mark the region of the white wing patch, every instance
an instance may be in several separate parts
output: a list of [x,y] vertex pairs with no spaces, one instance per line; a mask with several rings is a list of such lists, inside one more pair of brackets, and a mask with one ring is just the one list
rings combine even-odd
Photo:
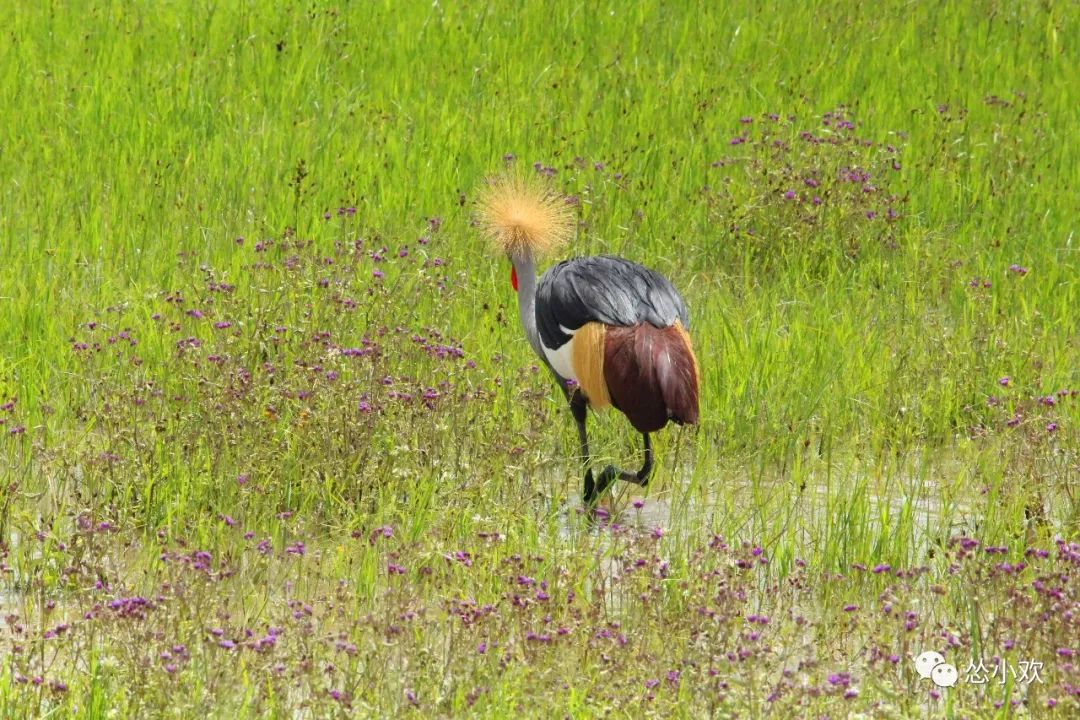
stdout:
[[[572,362],[572,339],[565,343],[558,349],[551,349],[544,345],[541,339],[541,344],[545,357],[554,370],[563,378],[578,381]],[[566,334],[572,337],[575,332],[560,325],[560,329]]]

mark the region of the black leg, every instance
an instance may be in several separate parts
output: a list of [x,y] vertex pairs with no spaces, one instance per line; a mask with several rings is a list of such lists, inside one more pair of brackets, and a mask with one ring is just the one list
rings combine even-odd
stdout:
[[585,469],[583,495],[583,501],[586,506],[591,506],[595,501],[598,495],[590,464],[590,456],[586,429],[587,403],[582,393],[570,390],[569,395],[570,408],[578,431],[580,447],[580,459]]
[[644,450],[645,460],[643,466],[635,475],[633,479],[625,478],[642,487],[646,487],[653,468],[653,454],[650,437],[648,433],[642,433],[644,444]]
[[586,426],[588,404],[583,394],[575,389],[571,389],[560,383],[561,388],[567,397],[578,433],[580,447],[579,452],[581,463],[585,469],[583,489],[583,504],[588,508],[592,508],[598,499],[615,481],[621,479],[646,488],[653,468],[653,453],[649,433],[642,433],[645,457],[643,466],[636,472],[627,471],[608,464],[601,472],[598,478],[594,478],[593,472],[590,466],[590,456]]

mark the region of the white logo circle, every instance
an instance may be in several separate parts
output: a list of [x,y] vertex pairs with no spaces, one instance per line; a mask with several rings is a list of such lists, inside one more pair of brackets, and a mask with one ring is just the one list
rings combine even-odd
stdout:
[[916,670],[921,677],[925,679],[931,679],[931,674],[934,668],[939,665],[945,663],[945,659],[940,653],[933,651],[926,651],[917,656],[914,661]]
[[931,672],[931,680],[939,687],[954,687],[958,678],[958,672],[955,666],[944,662],[935,666]]

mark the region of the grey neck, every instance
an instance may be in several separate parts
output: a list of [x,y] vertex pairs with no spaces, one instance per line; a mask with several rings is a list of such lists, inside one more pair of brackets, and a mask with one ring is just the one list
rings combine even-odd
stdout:
[[531,254],[526,253],[520,257],[515,256],[511,258],[517,275],[519,315],[526,335],[535,352],[541,359],[545,359],[536,322],[535,307],[535,299],[537,283],[535,264]]

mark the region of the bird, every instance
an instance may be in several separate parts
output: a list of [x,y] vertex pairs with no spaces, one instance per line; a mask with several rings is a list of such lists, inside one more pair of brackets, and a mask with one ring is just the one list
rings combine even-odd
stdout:
[[[576,221],[572,204],[548,185],[518,177],[490,177],[479,193],[478,226],[496,251],[505,255],[510,264],[510,284],[516,293],[520,320],[530,346],[554,376],[569,405],[576,426],[584,469],[583,504],[590,509],[617,478],[646,488],[653,468],[653,453],[650,435],[669,424],[692,425],[699,421],[700,371],[689,332],[690,322],[686,303],[669,280],[654,270],[614,254],[576,257],[555,263],[537,278],[537,261],[563,248],[573,235]],[[598,411],[610,406],[621,412],[642,436],[645,462],[637,472],[608,465],[595,477],[591,467],[586,422],[588,408]]]

